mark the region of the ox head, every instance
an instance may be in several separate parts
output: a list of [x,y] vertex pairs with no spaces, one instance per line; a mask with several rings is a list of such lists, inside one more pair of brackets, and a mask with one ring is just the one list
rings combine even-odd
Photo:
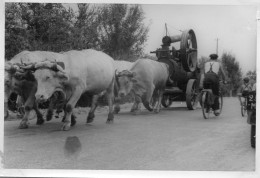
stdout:
[[124,97],[129,94],[133,87],[134,83],[136,83],[136,79],[133,77],[137,74],[134,72],[133,72],[126,70],[124,70],[118,73],[116,73],[116,80],[118,85],[119,91],[118,90],[119,97]]
[[37,87],[37,91],[35,95],[37,101],[40,102],[44,102],[51,97],[54,93],[58,91],[63,93],[63,83],[68,80],[68,76],[67,75],[60,65],[59,66],[56,62],[44,61],[45,62],[34,63],[27,67],[28,70],[33,70],[34,72],[34,76],[36,80],[38,85]]

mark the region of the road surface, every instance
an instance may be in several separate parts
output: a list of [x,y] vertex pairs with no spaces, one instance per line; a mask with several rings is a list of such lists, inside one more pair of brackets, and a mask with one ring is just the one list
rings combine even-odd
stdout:
[[95,170],[164,170],[197,171],[254,171],[255,167],[255,150],[250,147],[250,127],[240,113],[239,103],[237,98],[224,98],[224,107],[221,116],[212,118],[205,120],[202,115],[201,109],[191,111],[187,110],[185,103],[173,103],[171,107],[167,109],[163,109],[159,114],[155,114],[143,109],[140,114],[134,115],[129,112],[131,105],[127,104],[122,105],[122,110],[119,115],[115,115],[114,124],[106,124],[107,112],[107,108],[98,108],[96,112],[96,116],[93,123],[89,124],[85,123],[89,108],[81,108],[76,110],[77,124],[69,131],[60,131],[62,125],[61,120],[55,118],[41,126],[35,125],[36,119],[30,120],[30,125],[28,129],[22,130],[18,129],[20,120],[15,119],[4,122],[4,168],[9,169],[72,169]]

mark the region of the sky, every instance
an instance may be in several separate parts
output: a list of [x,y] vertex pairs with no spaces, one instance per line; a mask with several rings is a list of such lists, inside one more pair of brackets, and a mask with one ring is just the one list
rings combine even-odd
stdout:
[[[141,4],[145,18],[144,23],[149,26],[148,38],[144,50],[146,54],[159,48],[162,43],[162,39],[165,34],[165,22],[167,25],[168,33],[171,35],[180,35],[183,30],[194,29],[197,40],[198,50],[198,58],[203,57],[201,56],[207,57],[212,53],[216,53],[217,40],[218,38],[218,53],[220,57],[224,52],[231,53],[236,59],[244,75],[250,70],[256,70],[257,36],[257,22],[256,18],[257,8],[256,4],[246,5],[209,5],[201,4],[193,5],[187,4],[183,5],[175,4]],[[76,4],[68,4],[75,9]],[[175,45],[176,49],[180,47]]]
[[167,28],[171,36],[172,35],[178,35],[182,33],[178,30],[184,30],[193,29],[197,38],[198,52],[198,59],[202,56],[208,57],[212,53],[216,53],[217,39],[218,37],[218,53],[220,57],[225,52],[231,53],[239,63],[244,75],[247,71],[256,69],[257,24],[256,17],[256,6],[222,5],[168,5],[162,4],[150,5],[146,4],[142,6],[145,13],[145,23],[150,25],[149,37],[145,48],[145,52],[155,51],[162,43],[162,37],[165,36],[165,23],[167,24]]

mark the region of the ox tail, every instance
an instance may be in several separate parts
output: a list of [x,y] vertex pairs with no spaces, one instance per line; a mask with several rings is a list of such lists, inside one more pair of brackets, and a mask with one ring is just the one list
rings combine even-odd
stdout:
[[147,101],[146,97],[142,97],[142,102],[145,108],[149,111],[153,111],[153,108],[151,108],[150,103],[151,102]]

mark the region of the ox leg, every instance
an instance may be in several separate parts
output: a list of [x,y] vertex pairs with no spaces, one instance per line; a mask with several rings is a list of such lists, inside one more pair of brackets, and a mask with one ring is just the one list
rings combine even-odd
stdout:
[[120,104],[119,106],[120,99],[119,98],[115,98],[115,103],[114,110],[114,114],[118,114],[120,111]]
[[140,96],[136,95],[135,94],[135,99],[134,104],[131,110],[134,114],[136,114],[140,113],[141,109],[141,101],[142,101]]
[[44,122],[44,120],[41,112],[39,110],[38,105],[35,101],[34,105],[34,109],[36,113],[37,117],[37,120],[36,125],[42,125]]
[[133,112],[137,110],[137,104],[135,100],[131,108],[130,112]]
[[155,109],[154,110],[155,113],[159,113],[161,108],[161,102],[163,94],[163,90],[159,90],[158,92],[158,96],[153,99],[156,100],[157,100],[157,105]]
[[30,113],[33,108],[35,108],[35,98],[33,94],[33,92],[28,98],[25,103],[25,113],[23,117],[21,123],[20,121],[19,129],[27,129],[28,127],[28,118]]
[[71,125],[72,116],[73,112],[73,110],[83,91],[82,90],[79,86],[78,88],[76,88],[72,96],[71,97],[71,98],[66,105],[65,112],[65,116],[64,123],[62,127],[62,130],[65,131],[69,130]]
[[99,95],[94,95],[92,101],[91,108],[88,115],[86,123],[90,123],[93,122],[95,115],[94,113],[97,106],[97,101],[99,97]]
[[53,115],[53,111],[54,105],[55,105],[53,100],[51,100],[49,104],[48,110],[47,111],[46,120],[49,121],[52,119]]
[[146,95],[143,96],[142,99],[143,104],[149,111],[153,111],[153,108],[150,107],[150,102],[153,95],[153,94],[155,87],[154,85],[151,86],[147,88],[149,88],[147,92],[146,91]]
[[113,111],[113,99],[114,95],[113,97],[113,92],[109,93],[107,93],[107,97],[109,109],[109,113],[108,116],[106,124],[107,123],[113,123],[114,118]]
[[108,117],[106,123],[113,123],[114,117],[113,113],[113,109],[114,93],[114,78],[106,92],[107,99],[109,108],[109,112]]
[[23,117],[21,123],[20,121],[19,129],[27,129],[28,127],[28,120],[29,114],[31,111],[33,107],[31,106],[25,106],[25,113]]

